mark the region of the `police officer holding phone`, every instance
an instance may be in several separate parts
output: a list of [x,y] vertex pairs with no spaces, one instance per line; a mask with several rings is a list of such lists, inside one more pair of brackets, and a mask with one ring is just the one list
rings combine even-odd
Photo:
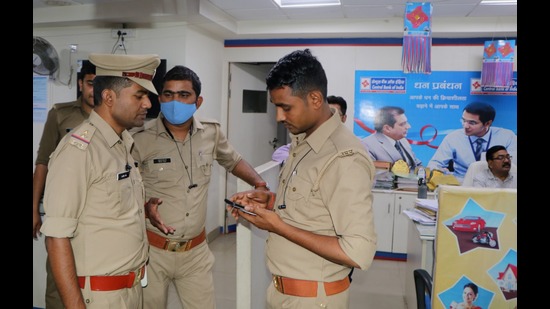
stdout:
[[375,170],[371,157],[359,140],[342,122],[338,113],[333,113],[326,99],[327,89],[327,79],[321,63],[307,49],[294,51],[280,59],[273,67],[266,78],[266,82],[272,104],[277,108],[277,121],[283,123],[295,137],[292,142],[288,158],[281,169],[277,194],[263,192],[256,190],[236,193],[229,199],[244,205],[255,216],[227,207],[235,217],[242,217],[257,227],[270,232],[266,244],[266,264],[272,274],[272,281],[267,290],[267,309],[290,308],[348,308],[350,280],[348,276],[352,268],[367,270],[372,263],[376,249],[376,238],[372,206],[373,196],[371,191]]

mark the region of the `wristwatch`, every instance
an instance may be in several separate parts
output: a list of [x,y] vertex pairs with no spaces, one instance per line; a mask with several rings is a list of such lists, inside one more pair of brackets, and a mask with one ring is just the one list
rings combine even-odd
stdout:
[[270,189],[267,182],[263,181],[260,181],[256,183],[255,182],[254,189],[262,188],[264,187],[268,190],[266,191],[270,191]]

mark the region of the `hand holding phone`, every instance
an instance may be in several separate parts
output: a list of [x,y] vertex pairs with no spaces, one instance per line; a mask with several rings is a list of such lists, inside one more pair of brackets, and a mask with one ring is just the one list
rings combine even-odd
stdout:
[[252,212],[246,210],[243,205],[237,203],[230,200],[226,198],[224,199],[225,203],[226,203],[230,205],[234,208],[236,208],[241,211],[251,215],[256,216],[256,214]]

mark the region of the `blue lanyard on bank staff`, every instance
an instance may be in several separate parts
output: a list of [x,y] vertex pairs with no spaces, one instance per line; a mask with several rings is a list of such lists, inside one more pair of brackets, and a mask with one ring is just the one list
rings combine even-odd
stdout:
[[[474,142],[472,142],[471,137],[472,136],[468,136],[472,152],[476,161],[478,161],[482,158],[476,158],[475,153]],[[485,153],[489,147],[492,136],[492,130],[489,128],[490,131],[488,141],[487,139],[487,144],[485,147]],[[478,137],[478,139],[480,138],[482,137]],[[483,150],[482,152],[484,152]]]

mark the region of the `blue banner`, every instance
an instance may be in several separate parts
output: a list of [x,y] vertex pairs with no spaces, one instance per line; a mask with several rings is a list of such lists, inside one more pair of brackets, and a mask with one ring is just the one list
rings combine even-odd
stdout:
[[412,74],[399,71],[359,71],[355,72],[355,106],[353,131],[356,136],[364,138],[374,132],[374,119],[378,109],[385,106],[397,106],[403,108],[411,126],[408,132],[407,137],[417,158],[422,161],[422,165],[426,166],[440,143],[447,134],[462,127],[460,120],[465,106],[472,102],[484,102],[493,106],[496,111],[496,116],[492,126],[506,128],[512,130],[517,136],[517,73],[514,72],[513,84],[506,87],[481,87],[481,71],[435,71],[430,74]]

